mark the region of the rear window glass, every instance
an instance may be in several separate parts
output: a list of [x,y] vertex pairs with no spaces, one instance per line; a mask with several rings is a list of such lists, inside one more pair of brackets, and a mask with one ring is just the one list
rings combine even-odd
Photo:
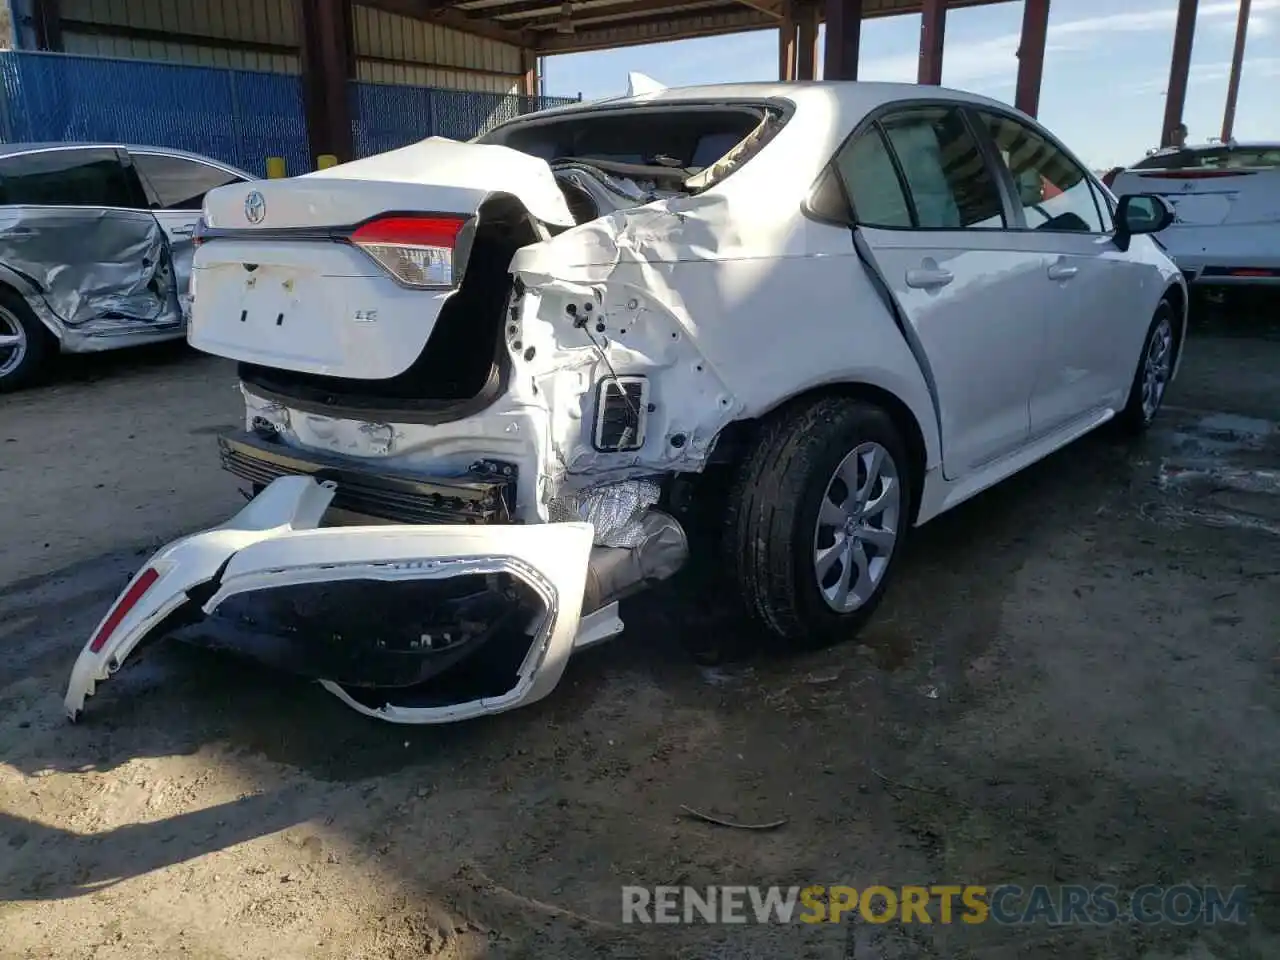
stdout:
[[125,167],[114,149],[74,148],[62,150],[46,150],[0,158],[0,185],[5,203],[20,205],[63,206],[144,207],[148,205],[133,171]]
[[1134,166],[1134,170],[1228,169],[1280,167],[1280,146],[1260,147],[1224,147],[1160,152],[1146,158]]
[[[476,142],[504,145],[552,163],[564,160],[598,161],[685,171],[690,177],[716,166],[715,176],[705,176],[687,189],[703,189],[723,177],[772,136],[784,121],[781,109],[765,104],[745,104],[733,107],[692,105],[678,108],[584,111],[547,119],[507,124],[478,138]],[[723,163],[724,158],[748,137],[752,137],[751,149],[736,155],[732,164]]]

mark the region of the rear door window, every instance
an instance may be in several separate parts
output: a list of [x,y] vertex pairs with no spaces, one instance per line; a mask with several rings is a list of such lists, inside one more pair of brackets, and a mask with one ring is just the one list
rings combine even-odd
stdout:
[[868,226],[907,227],[932,230],[999,229],[1005,226],[1003,207],[996,181],[962,115],[952,107],[917,107],[894,112],[848,144],[836,161],[859,222]]
[[859,223],[870,227],[911,228],[914,224],[913,215],[882,134],[876,127],[858,136],[838,155],[836,165]]
[[205,194],[212,189],[232,183],[243,182],[243,178],[206,163],[174,155],[135,152],[131,154],[142,177],[150,187],[160,210],[197,210],[202,207]]
[[16,205],[112,207],[144,209],[148,206],[144,191],[135,171],[124,163],[121,152],[111,148],[47,150],[0,158],[0,192],[4,203]]

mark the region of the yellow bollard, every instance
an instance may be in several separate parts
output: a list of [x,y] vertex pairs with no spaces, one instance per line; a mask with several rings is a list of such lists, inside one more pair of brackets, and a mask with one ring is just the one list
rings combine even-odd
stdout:
[[287,178],[286,163],[284,157],[268,157],[266,160],[266,174],[269,179]]
[[321,170],[338,165],[337,156],[330,154],[324,154],[317,157],[317,169]]

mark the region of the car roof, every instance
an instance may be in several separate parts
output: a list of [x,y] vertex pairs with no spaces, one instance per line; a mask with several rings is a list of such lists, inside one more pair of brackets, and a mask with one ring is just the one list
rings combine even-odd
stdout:
[[782,98],[797,101],[836,101],[843,107],[867,110],[898,100],[930,99],[950,99],[1011,110],[1008,105],[979,95],[946,87],[905,83],[854,81],[808,81],[804,82],[753,82],[674,87],[648,93],[623,95],[573,103],[517,118],[507,122],[513,125],[533,117],[541,118],[600,109],[713,100],[754,101]]
[[0,157],[14,156],[32,152],[60,149],[87,149],[99,148],[124,149],[132,152],[164,154],[206,163],[251,176],[233,165],[208,156],[177,148],[161,146],[128,144],[119,142],[99,141],[68,141],[64,142],[43,142],[9,143],[0,144]]

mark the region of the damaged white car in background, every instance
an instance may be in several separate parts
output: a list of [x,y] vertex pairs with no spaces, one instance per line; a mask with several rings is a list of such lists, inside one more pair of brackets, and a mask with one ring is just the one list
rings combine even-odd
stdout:
[[[220,438],[222,464],[257,494],[236,518],[165,547],[143,567],[106,616],[77,661],[65,701],[70,715],[142,643],[167,636],[225,649],[319,681],[355,710],[387,721],[434,724],[527,705],[554,689],[572,652],[622,631],[617,601],[679,570],[692,549],[717,551],[719,568],[753,615],[784,643],[816,645],[851,637],[883,596],[906,532],[1113,418],[1138,431],[1154,418],[1185,342],[1184,278],[1146,233],[1167,226],[1171,212],[1158,197],[1115,198],[1043,128],[1001,103],[944,89],[854,83],[732,86],[658,91],[520,117],[467,144],[437,138],[302,177],[222,188],[208,194],[193,273],[191,344],[237,362],[246,406],[244,430]],[[718,534],[702,545],[687,520],[710,514]]]

